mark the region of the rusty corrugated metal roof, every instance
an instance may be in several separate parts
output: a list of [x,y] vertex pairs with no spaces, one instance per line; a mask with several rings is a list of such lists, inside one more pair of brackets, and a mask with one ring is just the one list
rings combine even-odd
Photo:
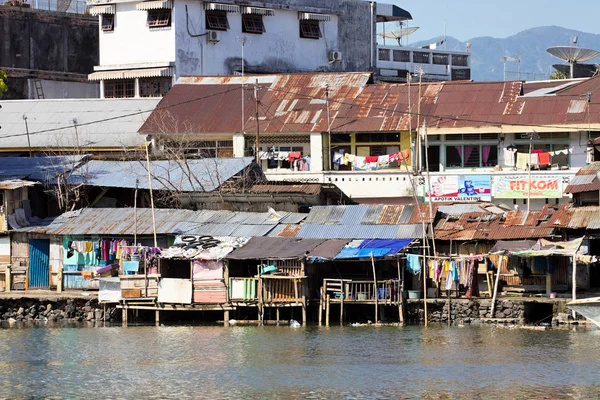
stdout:
[[250,193],[298,193],[310,195],[318,195],[321,193],[322,185],[320,184],[299,184],[287,183],[285,184],[264,184],[256,185],[252,186],[249,190]]
[[[369,84],[369,73],[313,73],[307,74],[272,75],[259,77],[260,129],[262,133],[290,133],[324,132],[328,129],[325,86],[329,85],[329,108],[331,116],[331,131],[338,132],[404,131],[416,126],[416,106],[419,102],[419,89],[414,83],[410,89],[408,84]],[[600,103],[573,104],[574,95],[588,91],[600,94],[600,76],[575,82],[551,95],[524,96],[523,82],[472,82],[460,81],[437,83],[423,83],[421,90],[421,115],[435,134],[435,128],[457,128],[510,125],[548,125],[600,123]],[[255,128],[254,111],[255,103],[250,92],[245,93],[245,111],[241,113],[242,79],[237,77],[193,77],[182,80],[168,92],[140,130],[143,134],[195,133],[214,134],[239,132],[242,126],[241,115],[246,116],[243,124],[249,131]],[[257,77],[244,77],[249,85]],[[412,112],[407,106],[412,103]]]
[[566,193],[577,193],[595,191],[600,191],[600,179],[598,179],[598,175],[600,172],[600,161],[596,161],[582,168],[576,173],[575,177],[573,177],[564,191]]

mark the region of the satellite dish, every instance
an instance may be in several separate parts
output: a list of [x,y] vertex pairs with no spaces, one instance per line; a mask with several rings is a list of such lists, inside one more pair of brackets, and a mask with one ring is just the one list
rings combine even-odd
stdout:
[[600,55],[600,52],[595,50],[577,47],[565,46],[554,46],[547,49],[547,52],[556,57],[565,61],[572,62],[583,62],[588,61],[597,57]]
[[572,79],[574,75],[573,73],[575,63],[588,61],[597,57],[600,55],[600,52],[595,50],[577,47],[569,46],[554,46],[547,49],[547,52],[553,56],[563,60],[569,62],[570,66],[570,76]]
[[408,27],[404,29],[393,30],[388,32],[378,33],[377,36],[390,39],[394,39],[397,40],[399,46],[401,43],[402,38],[406,37],[410,35],[419,29],[419,27]]
[[409,28],[397,30],[393,30],[388,32],[380,33],[377,34],[378,36],[393,39],[400,39],[410,35],[420,28],[418,27],[409,27]]

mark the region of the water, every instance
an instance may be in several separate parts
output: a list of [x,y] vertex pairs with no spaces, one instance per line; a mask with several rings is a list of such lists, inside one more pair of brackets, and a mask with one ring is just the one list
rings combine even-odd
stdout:
[[237,327],[228,328],[199,326],[82,328],[62,327],[0,328],[0,398],[111,399],[165,398],[188,399],[396,399],[400,398],[457,399],[600,398],[600,332],[579,330],[534,331],[485,327],[448,328],[444,327],[345,327],[341,328]]

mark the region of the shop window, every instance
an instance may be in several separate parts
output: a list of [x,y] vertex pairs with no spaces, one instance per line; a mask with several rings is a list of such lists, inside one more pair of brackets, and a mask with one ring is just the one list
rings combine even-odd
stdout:
[[417,51],[413,52],[413,62],[416,63],[429,64],[429,59],[430,53],[424,52],[415,52]]
[[229,29],[227,14],[225,11],[206,11],[206,29],[225,31]]
[[135,96],[135,79],[123,79],[121,80],[104,80],[104,98],[131,98]]
[[321,33],[319,23],[319,21],[311,20],[300,20],[299,28],[300,28],[300,38],[318,39],[321,37]]
[[433,64],[440,65],[449,65],[449,54],[445,54],[435,53],[433,55]]
[[497,152],[497,145],[465,145],[445,146],[446,154],[446,168],[465,168],[492,167],[496,165],[498,161]]
[[350,143],[351,141],[351,135],[349,134],[340,134],[336,133],[331,135],[331,142],[332,144],[337,143]]
[[147,26],[151,28],[167,27],[171,26],[171,9],[154,9],[152,10],[148,10],[147,21]]
[[263,21],[262,15],[248,14],[242,14],[242,31],[246,33],[261,34],[266,32],[265,27]]
[[[568,167],[570,164],[570,154],[568,150],[570,145],[566,144],[546,144],[534,143],[532,146],[532,150],[540,150],[544,152],[556,152],[560,151],[560,153],[556,153],[551,156],[551,164],[560,167]],[[520,153],[528,154],[529,150],[529,144],[516,144],[517,152]]]
[[168,92],[171,87],[172,83],[172,78],[168,77],[158,77],[156,78],[140,78],[139,81],[140,93],[140,97],[162,97]]
[[356,135],[356,142],[365,143],[372,143],[393,142],[400,142],[400,133],[361,133]]
[[393,53],[393,61],[396,62],[410,62],[410,53],[409,51],[401,50],[394,50]]
[[468,66],[468,56],[466,55],[458,55],[454,54],[456,55],[452,55],[452,65],[457,66],[464,66],[464,67]]
[[383,61],[390,61],[390,56],[391,50],[389,49],[384,49],[380,48],[379,50],[378,48],[378,60]]
[[114,31],[114,25],[115,15],[113,14],[102,14],[101,19],[102,23],[101,26],[102,31],[108,32],[110,31]]

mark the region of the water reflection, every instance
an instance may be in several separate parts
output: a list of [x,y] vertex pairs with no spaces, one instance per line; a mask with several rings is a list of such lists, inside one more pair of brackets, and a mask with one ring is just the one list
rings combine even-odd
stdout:
[[554,399],[599,397],[598,370],[600,366],[600,333],[585,331],[528,331],[485,327],[449,328],[440,326],[395,328],[345,327],[291,329],[287,327],[210,327],[176,326],[164,327],[141,326],[86,329],[72,327],[13,329],[0,329],[0,398],[119,398],[244,399],[282,398],[398,399],[411,398],[441,399],[548,398]]

